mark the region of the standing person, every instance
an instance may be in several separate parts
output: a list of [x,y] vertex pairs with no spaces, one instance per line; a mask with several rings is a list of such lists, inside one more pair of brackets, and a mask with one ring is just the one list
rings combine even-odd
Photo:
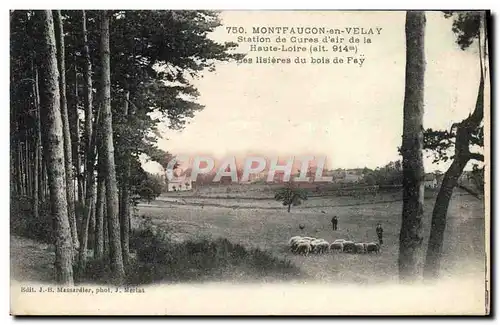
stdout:
[[383,229],[380,223],[378,223],[376,229],[377,236],[379,241],[379,244],[382,245],[383,243]]
[[335,232],[337,230],[337,226],[338,222],[337,216],[334,216],[331,221],[332,223],[332,228]]

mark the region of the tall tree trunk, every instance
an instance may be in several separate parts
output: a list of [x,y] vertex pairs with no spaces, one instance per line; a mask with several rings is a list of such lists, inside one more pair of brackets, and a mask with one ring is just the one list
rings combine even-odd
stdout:
[[98,181],[96,206],[95,213],[96,217],[95,238],[95,247],[94,249],[96,259],[101,259],[104,255],[104,216],[105,194],[105,185],[104,176],[102,172],[98,172]]
[[110,242],[110,249],[111,265],[114,275],[114,280],[118,283],[123,282],[125,275],[122,252],[121,247],[120,232],[118,192],[116,177],[114,154],[113,133],[112,122],[110,80],[110,59],[109,36],[109,13],[106,11],[101,11],[101,36],[102,88],[102,111],[103,115],[102,134],[102,143],[105,150],[104,161],[104,170],[106,177],[106,195],[107,213]]
[[10,152],[10,191],[11,197],[17,196],[17,195],[16,176],[17,178],[15,165],[16,164],[15,155],[15,149],[12,148],[16,145],[14,141],[12,141],[12,135],[11,133]]
[[20,156],[21,148],[21,143],[19,137],[20,137],[20,133],[19,128],[16,133],[15,148],[15,153],[14,151],[15,159],[15,164],[14,169],[15,167],[16,180],[15,178],[16,185],[16,189],[17,195],[21,196],[22,194],[22,173]]
[[[97,162],[97,186],[96,201],[95,214],[96,224],[94,238],[94,248],[95,256],[98,260],[104,257],[109,258],[109,249],[107,249],[107,238],[106,205],[106,188],[104,168],[104,154],[105,152],[102,139],[102,124],[94,128],[94,132],[96,141],[96,145],[98,157]],[[102,110],[97,113],[102,116]],[[102,123],[102,117],[100,122]]]
[[[17,177],[18,179],[17,170],[17,159],[16,155],[17,151],[18,133],[18,128],[17,115],[18,113],[17,102],[12,102],[10,109],[10,159],[10,167],[11,177],[10,181],[11,187],[11,196],[19,196],[19,190],[17,184]],[[15,70],[14,65],[11,65],[10,76],[11,98],[15,93],[15,88],[14,84],[16,79],[14,75]]]
[[94,177],[94,182],[95,182],[92,187],[93,187],[94,193],[92,196],[92,205],[90,218],[89,223],[89,232],[88,234],[89,246],[93,248],[95,247],[95,229],[96,225],[95,223],[96,217],[95,213],[96,209],[96,202],[97,186],[96,177]]
[[77,167],[78,187],[77,191],[78,191],[79,200],[83,205],[84,201],[84,192],[85,194],[84,185],[84,176],[82,173],[81,168],[82,164],[80,154],[81,143],[80,140],[80,129],[78,109],[79,96],[78,91],[78,73],[76,69],[76,62],[75,65],[75,85],[76,107],[76,129],[75,131],[77,135],[76,141],[78,146],[77,149],[77,155],[75,163]]
[[18,179],[18,163],[17,158],[18,136],[16,116],[17,114],[17,110],[13,104],[11,110],[11,123],[15,124],[11,129],[10,155],[11,163],[11,183],[13,187],[13,191],[14,195],[19,196]]
[[58,63],[59,73],[60,71],[59,81],[61,115],[63,126],[65,164],[68,215],[75,252],[79,248],[79,243],[77,230],[75,208],[73,166],[71,139],[68,115],[66,93],[65,68],[64,34],[62,17],[60,10],[54,10],[54,20],[56,40],[57,45]]
[[10,115],[11,123],[14,123],[14,127],[11,126],[10,141],[10,170],[11,174],[10,176],[11,196],[18,196],[17,180],[16,167],[17,164],[15,152],[16,153],[17,140],[16,142],[17,134],[17,128],[15,120],[16,112],[14,106],[12,104]]
[[[81,240],[81,246],[79,258],[79,267],[81,272],[83,272],[85,268],[87,252],[89,232],[89,224],[92,217],[93,209],[95,186],[95,172],[94,168],[95,160],[95,152],[96,134],[94,133],[91,140],[87,153],[86,165],[86,185],[84,217],[81,228],[82,233]],[[99,119],[101,114],[97,114],[94,122],[95,126],[94,129],[96,129],[99,124]]]
[[[84,48],[83,50],[85,59],[84,72],[84,82],[85,86],[84,97],[85,123],[84,137],[85,143],[85,152],[89,151],[91,146],[92,128],[92,122],[93,118],[92,109],[92,67],[89,48],[88,44],[86,22],[86,15],[85,10],[82,10],[82,27]],[[84,165],[86,169],[89,165],[85,163]],[[85,187],[88,185],[85,180]],[[85,193],[89,193],[86,190]],[[88,172],[86,170],[85,174]]]
[[[72,140],[72,145],[73,153],[72,151],[73,161],[76,173],[76,186],[75,193],[76,191],[77,201],[81,204],[83,204],[83,186],[81,178],[82,177],[81,172],[80,149],[80,137],[79,116],[78,109],[79,103],[78,80],[78,75],[77,60],[75,55],[74,70],[75,77],[74,94],[74,104],[71,111],[70,118],[70,125]],[[78,225],[78,219],[77,222]]]
[[[90,216],[92,212],[92,201],[89,202],[86,202],[85,206],[84,219],[81,226],[81,234],[79,256],[79,274],[83,274],[85,270],[87,258],[88,236],[89,224]],[[91,196],[86,196],[86,200],[89,200],[93,197]]]
[[22,153],[23,143],[21,140],[21,130],[19,133],[19,137],[18,148],[17,153],[16,153],[18,161],[19,177],[19,186],[20,190],[19,192],[21,196],[25,196],[24,189],[24,174]]
[[43,168],[42,143],[41,125],[40,104],[39,81],[38,72],[38,68],[35,68],[35,90],[37,106],[37,146],[36,150],[37,160],[37,168],[38,186],[37,191],[38,189],[38,203],[45,201],[46,197],[44,192],[45,190],[44,185],[45,187]]
[[457,184],[459,178],[468,161],[468,158],[460,158],[456,157],[452,164],[446,172],[443,178],[441,187],[438,193],[432,214],[431,228],[424,270],[424,278],[427,280],[435,278],[439,275],[440,263],[445,230],[446,226],[446,218],[449,205],[454,189]]
[[24,138],[24,140],[21,144],[20,158],[21,164],[21,171],[22,179],[21,177],[22,189],[22,194],[23,196],[27,196],[28,194],[26,190],[26,162],[25,155],[26,141]]
[[23,191],[25,196],[28,197],[30,194],[28,188],[28,161],[27,156],[28,136],[26,131],[26,129],[24,133],[25,139],[23,145],[22,157],[23,165]]
[[31,179],[32,181],[31,172],[32,171],[31,164],[31,154],[30,156],[31,148],[31,137],[29,133],[29,130],[26,130],[26,144],[25,148],[26,176],[26,193],[27,197],[31,198],[32,193],[32,189],[31,186],[32,184]]
[[68,215],[65,172],[64,138],[60,104],[59,75],[56,54],[57,53],[53,19],[51,10],[35,11],[35,18],[40,24],[43,36],[40,43],[39,49],[40,77],[43,81],[40,86],[40,99],[41,115],[44,120],[42,124],[43,128],[44,156],[47,162],[48,181],[50,190],[51,210],[55,227],[55,264],[56,282],[67,285],[73,285],[73,274],[72,265],[73,249],[71,233]]
[[[108,220],[106,208],[107,203],[106,202],[106,197],[104,194],[103,199],[104,208],[103,211],[103,248],[104,256],[109,259],[110,257],[110,240],[109,233],[108,228],[109,230],[108,224]],[[104,188],[106,187],[105,182],[106,182],[104,179]]]
[[22,195],[27,197],[26,184],[26,165],[25,154],[26,140],[26,136],[24,136],[24,142],[20,142],[20,160],[21,164],[20,168],[21,172]]
[[106,191],[106,178],[103,170],[103,175],[102,180],[104,188],[104,195],[102,196],[103,202],[103,250],[105,258],[110,259],[110,239],[109,232],[108,217],[107,212]]
[[30,162],[31,164],[30,153],[30,148],[31,150],[30,141],[30,136],[28,130],[26,130],[26,140],[25,153],[24,151],[25,156],[24,158],[25,160],[26,176],[25,180],[26,184],[26,195],[31,198],[32,193],[31,188],[31,176],[30,178],[31,173]]
[[[47,166],[47,160],[45,157],[45,152],[44,154],[45,148],[42,152],[43,155],[42,160],[42,186],[44,193],[44,200],[49,197],[50,193],[49,192],[48,175]],[[42,138],[42,146],[44,145],[43,142],[43,135]]]
[[[130,157],[131,153],[128,147],[128,140],[125,145],[124,160],[124,168],[122,184],[121,191],[121,205],[120,203],[121,211],[121,236],[122,246],[123,260],[125,265],[129,265],[129,243],[130,227],[129,229],[130,221],[130,204],[129,189],[130,167]],[[129,113],[129,98],[130,94],[128,90],[126,90],[123,110],[123,114],[126,120]]]
[[23,192],[26,197],[30,196],[28,184],[28,161],[27,157],[28,145],[28,136],[26,131],[25,130],[24,135],[23,150],[21,154],[22,154],[23,169]]
[[406,38],[406,66],[403,137],[402,150],[403,164],[403,201],[402,222],[400,234],[399,263],[399,277],[401,282],[410,282],[419,278],[420,274],[419,259],[422,247],[422,225],[424,190],[423,145],[424,84],[425,62],[424,40],[426,20],[425,13],[417,11],[408,11],[406,15],[406,24],[405,28]]
[[451,127],[456,127],[455,153],[453,162],[445,174],[433,209],[431,227],[424,270],[424,278],[427,280],[432,280],[439,277],[440,264],[442,256],[442,249],[444,237],[444,233],[446,229],[446,219],[450,201],[455,187],[457,186],[458,180],[470,159],[477,159],[476,155],[470,153],[469,147],[471,135],[480,125],[484,115],[484,90],[485,86],[484,79],[484,69],[482,61],[481,36],[484,31],[484,21],[482,16],[481,21],[479,35],[479,45],[480,67],[481,71],[479,87],[474,112],[461,122]]
[[40,151],[41,144],[40,133],[40,110],[38,90],[38,76],[37,69],[32,61],[32,70],[34,82],[33,83],[33,89],[35,108],[35,145],[34,152],[33,175],[33,193],[32,197],[33,201],[33,214],[36,219],[40,218],[39,217],[39,210],[40,188],[39,190],[40,183],[39,172]]

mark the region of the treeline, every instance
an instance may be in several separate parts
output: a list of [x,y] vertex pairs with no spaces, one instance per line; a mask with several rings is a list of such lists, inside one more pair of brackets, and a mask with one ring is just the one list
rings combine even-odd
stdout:
[[[205,11],[65,11],[56,10],[30,11],[16,10],[10,12],[11,43],[10,50],[10,95],[11,99],[10,134],[11,194],[12,200],[29,198],[34,219],[49,218],[54,226],[56,254],[55,268],[57,282],[73,284],[75,276],[85,269],[89,249],[93,251],[93,259],[108,259],[116,284],[124,281],[130,256],[129,247],[131,193],[140,191],[141,178],[144,174],[139,159],[139,155],[145,155],[165,166],[172,156],[156,147],[160,118],[168,121],[168,128],[181,129],[187,120],[204,107],[196,102],[198,92],[191,82],[205,70],[213,70],[215,62],[235,59],[240,56],[231,52],[235,47],[234,43],[218,44],[206,36],[220,25],[217,12]],[[50,202],[50,212],[42,215],[40,208],[44,202]],[[89,248],[89,233],[95,237]]]
[[401,161],[393,161],[382,167],[374,169],[375,170],[366,169],[363,179],[363,183],[370,185],[388,186],[393,185],[402,185],[403,176],[402,165]]

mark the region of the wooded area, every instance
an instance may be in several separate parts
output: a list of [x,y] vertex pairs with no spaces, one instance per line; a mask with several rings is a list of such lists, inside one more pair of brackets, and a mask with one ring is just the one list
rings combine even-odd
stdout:
[[31,203],[34,220],[53,217],[53,238],[56,249],[56,278],[59,283],[71,284],[74,280],[73,266],[77,277],[85,270],[89,248],[95,259],[107,258],[114,274],[116,283],[123,283],[129,258],[130,207],[132,194],[142,194],[147,176],[139,161],[141,154],[165,166],[172,156],[156,146],[159,119],[150,117],[151,112],[159,112],[173,130],[183,128],[186,119],[203,108],[197,101],[198,93],[191,81],[203,71],[213,69],[215,62],[235,59],[239,56],[230,52],[236,45],[232,43],[219,44],[209,39],[206,35],[220,25],[217,12],[207,11],[62,11],[58,10],[28,11],[16,10],[11,12],[11,199],[27,198]]

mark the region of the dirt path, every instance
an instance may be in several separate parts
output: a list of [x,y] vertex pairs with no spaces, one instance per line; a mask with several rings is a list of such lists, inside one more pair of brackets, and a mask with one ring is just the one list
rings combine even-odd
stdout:
[[52,282],[53,280],[53,267],[55,255],[53,249],[50,248],[49,245],[38,243],[32,240],[17,236],[11,234],[10,241],[10,274],[11,280],[19,281]]

